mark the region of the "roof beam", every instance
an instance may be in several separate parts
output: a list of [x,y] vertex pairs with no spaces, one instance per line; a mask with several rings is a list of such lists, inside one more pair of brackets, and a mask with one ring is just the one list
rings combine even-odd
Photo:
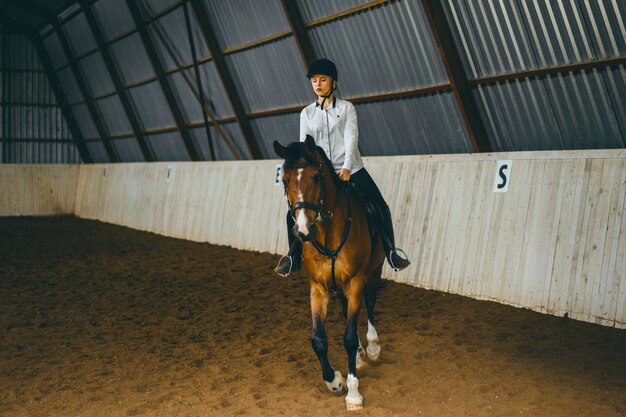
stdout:
[[119,157],[116,150],[111,143],[108,132],[99,112],[92,98],[91,92],[84,78],[76,60],[66,35],[59,23],[58,19],[54,18],[53,24],[62,47],[69,61],[71,70],[82,94],[85,99],[85,103],[96,127],[99,136],[102,141],[111,162],[119,162]]
[[55,95],[72,136],[74,142],[84,163],[92,163],[93,159],[90,154],[89,150],[84,141],[84,138],[75,119],[66,96],[62,88],[59,80],[53,69],[52,62],[41,38],[36,35],[31,35],[30,38],[37,52],[52,89]]
[[[350,97],[343,98],[346,100],[354,104],[367,103],[402,99],[416,97],[429,94],[435,94],[452,91],[449,83],[443,83],[415,89],[394,92],[370,95]],[[300,112],[307,105],[305,104],[259,111],[258,112],[248,113],[248,118],[257,118]]]
[[[196,77],[197,88],[199,95],[199,103],[202,111],[203,119],[205,126],[205,132],[207,139],[207,143],[209,147],[209,151],[212,161],[216,160],[214,147],[209,126],[208,105],[207,105],[202,82],[198,66],[198,60],[195,42],[191,26],[191,22],[189,6],[188,2],[184,1],[182,6],[185,19],[185,25],[192,56],[194,72]],[[186,71],[180,70],[181,75],[186,75]],[[213,116],[212,120],[216,120]]]
[[468,81],[471,85],[476,85],[490,84],[504,81],[517,80],[526,78],[546,76],[557,74],[561,74],[573,72],[607,68],[626,64],[626,56],[614,57],[580,62],[572,64],[566,64],[552,67],[507,73],[490,76],[476,78]]
[[243,104],[239,96],[235,83],[228,69],[223,52],[219,46],[206,11],[201,2],[195,1],[191,1],[201,32],[212,56],[218,73],[224,86],[240,126],[249,151],[253,159],[261,159],[262,155],[250,123],[249,119],[246,114]]
[[[7,162],[7,123],[8,125],[7,115],[6,94],[7,96],[5,81],[6,75],[4,71],[0,71],[0,102],[2,121],[2,125],[0,133],[0,139],[2,151],[0,161],[2,164]],[[0,69],[3,69],[7,61],[7,51],[8,49],[5,44],[7,37],[0,33],[0,61],[1,65]]]
[[355,14],[375,8],[386,4],[391,3],[398,0],[373,0],[366,3],[353,7],[331,15],[316,19],[305,24],[308,27],[312,27],[317,26],[328,23],[332,21],[340,19],[351,16]]
[[282,5],[290,25],[292,33],[301,55],[305,68],[308,68],[315,59],[315,54],[307,33],[307,28],[304,22],[295,0],[281,0]]
[[14,6],[25,10],[30,13],[43,18],[47,18],[49,13],[45,10],[33,4],[27,0],[8,0],[8,3],[10,3]]
[[137,0],[126,0],[129,9],[136,27],[140,35],[142,42],[150,60],[171,112],[174,118],[186,148],[191,160],[196,161],[201,160],[200,155],[196,148],[182,112],[177,101],[169,78],[166,77],[166,73],[160,60],[155,46],[141,11]]
[[[162,43],[169,56],[174,62],[176,67],[176,71],[180,73],[187,84],[193,95],[196,99],[201,104],[204,115],[204,117],[208,116],[217,130],[218,134],[229,148],[237,160],[241,160],[242,158],[240,153],[234,146],[227,133],[219,123],[211,111],[206,103],[205,96],[200,83],[196,87],[187,72],[183,70],[183,67],[175,53],[174,49],[160,27],[159,22],[155,22],[153,28],[155,33]],[[185,12],[188,16],[187,4],[184,4]],[[192,49],[192,55],[195,55],[193,47]]]
[[93,11],[89,5],[85,0],[80,0],[86,17],[99,48],[106,66],[116,89],[123,107],[125,111],[142,152],[145,161],[151,162],[156,160],[153,152],[143,132],[144,130],[127,91],[124,86],[122,79],[117,69],[113,56],[108,48],[98,21]]
[[488,152],[492,150],[478,107],[472,92],[472,88],[464,69],[460,54],[455,45],[451,29],[447,21],[441,0],[421,0],[422,5],[425,13],[441,59],[451,85],[453,94],[462,119],[468,133],[471,147],[473,152]]
[[[356,104],[395,100],[408,99],[422,95],[443,93],[444,92],[451,92],[451,87],[449,83],[444,83],[416,89],[397,92],[369,95],[363,96],[347,97],[346,100]],[[299,105],[247,113],[248,118],[252,119],[292,113],[299,113],[307,104]],[[222,118],[208,123],[210,125],[218,126],[222,124],[236,122],[236,118],[231,116]],[[175,131],[176,127],[172,126],[148,130],[152,134],[164,133]],[[187,125],[191,128],[205,127],[204,122],[194,122]],[[113,137],[119,139],[132,137],[132,134],[120,134]]]
[[4,25],[10,28],[11,30],[24,35],[28,37],[28,31],[23,23],[18,21],[13,17],[9,18],[7,15],[6,8],[8,3],[2,4],[0,2],[0,24]]

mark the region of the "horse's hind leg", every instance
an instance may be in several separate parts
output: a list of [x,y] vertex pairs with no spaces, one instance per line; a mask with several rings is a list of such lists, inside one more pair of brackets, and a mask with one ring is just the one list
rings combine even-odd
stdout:
[[311,338],[312,346],[321,364],[323,377],[327,387],[332,393],[339,394],[344,391],[345,385],[341,372],[333,369],[328,360],[328,343],[325,329],[325,325],[327,314],[327,308],[329,300],[329,293],[323,288],[313,284],[310,289],[310,295],[312,319],[312,336]]
[[365,289],[364,297],[368,316],[368,329],[367,334],[368,346],[366,351],[369,359],[374,361],[378,360],[381,350],[378,335],[375,327],[376,323],[375,316],[375,306],[378,287],[382,270],[382,263],[371,275],[371,279],[368,280],[368,284]]

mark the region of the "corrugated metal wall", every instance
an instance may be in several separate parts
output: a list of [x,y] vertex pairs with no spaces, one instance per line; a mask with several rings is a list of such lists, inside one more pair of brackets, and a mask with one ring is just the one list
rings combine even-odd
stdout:
[[[456,43],[462,51],[466,73],[472,80],[513,72],[526,71],[626,56],[626,33],[624,22],[626,15],[626,2],[617,0],[577,1],[548,0],[544,1],[517,0],[504,2],[481,0],[445,0],[449,22],[455,28]],[[626,116],[624,105],[626,72],[623,64],[608,68],[570,71],[548,76],[530,77],[476,86],[474,93],[487,128],[492,148],[502,151],[609,148],[623,148],[626,144]]]
[[[222,138],[213,126],[205,130],[202,106],[196,96],[199,90],[193,64],[193,56],[182,2],[154,1],[136,2],[141,12],[141,20],[147,23],[150,42],[155,49],[158,61],[165,72],[165,82],[170,85],[174,93],[173,102],[169,101],[152,63],[149,51],[141,37],[131,10],[125,0],[100,0],[89,6],[98,24],[95,29],[86,24],[86,11],[80,8],[69,14],[54,29],[46,28],[41,32],[46,46],[53,58],[55,70],[60,79],[94,162],[145,162],[146,157],[138,143],[138,135],[144,135],[156,161],[182,161],[191,159],[172,108],[176,105],[184,116],[184,128],[189,129],[192,145],[203,160],[212,160],[209,141],[217,160],[235,159],[235,155],[225,143],[230,143],[245,160],[250,158],[243,136],[233,117],[233,109],[197,24],[194,13],[189,6],[190,22],[202,88],[209,110],[220,122]],[[126,110],[118,98],[121,92],[117,90],[102,55],[104,51],[94,39],[94,30],[100,31],[105,42],[103,46],[113,58],[114,67],[132,104],[132,110],[139,123],[139,131],[134,130]],[[66,37],[71,47],[71,58],[66,55],[58,36]],[[69,64],[70,60],[77,60],[79,64],[78,75]],[[86,85],[81,89],[78,77],[82,77]],[[105,138],[98,129],[98,122],[103,126]],[[95,104],[95,111],[90,109],[89,103]],[[115,151],[109,152],[107,141]]]
[[[155,160],[225,160],[255,157],[272,158],[271,141],[290,142],[297,137],[298,110],[314,99],[304,75],[307,68],[282,1],[295,5],[302,19],[313,56],[332,58],[339,66],[339,97],[355,100],[361,129],[361,151],[366,155],[461,153],[478,151],[468,126],[473,124],[454,95],[453,85],[439,51],[425,5],[431,0],[317,0],[196,0],[193,8],[186,0],[98,0],[72,5],[39,32],[93,162],[137,162]],[[440,0],[446,17],[435,25],[448,24],[470,86],[478,121],[484,128],[490,150],[501,151],[620,148],[626,145],[626,73],[622,59],[626,56],[625,2],[617,0],[550,0],[542,1]],[[612,63],[573,69],[566,66],[614,59]],[[539,75],[528,72],[561,66],[565,68]],[[212,35],[209,39],[198,12],[204,14]],[[137,30],[146,25],[146,35]],[[493,78],[514,73],[506,79]],[[210,114],[203,112],[202,100]]]
[[[310,31],[316,55],[331,57],[339,66],[340,92],[345,98],[399,92],[449,83],[440,58],[420,1],[396,1],[322,25],[313,27]],[[385,101],[356,105],[359,117],[361,149],[365,155],[395,155],[469,152],[471,148],[467,133],[460,119],[451,92],[442,92],[437,94],[417,95],[409,99]],[[327,16],[335,11],[337,6],[329,2],[306,2],[309,16]]]
[[[246,115],[250,118],[252,132],[264,158],[274,158],[271,144],[275,139],[289,143],[298,137],[298,109],[314,99],[304,75],[306,68],[280,0],[236,1],[202,0],[203,5]],[[347,98],[400,92],[449,83],[419,2],[392,1],[351,14],[332,22],[311,27],[308,32],[316,55],[334,59],[341,70],[339,96]],[[212,125],[208,133],[204,127],[202,108],[192,89],[198,89],[184,11],[184,1],[142,1],[142,18],[149,22],[150,36],[175,93],[176,102],[183,112],[195,146],[202,160],[211,160],[210,143],[218,160],[236,159],[226,142],[231,143],[244,160],[252,157],[220,75],[201,32],[195,12],[189,7],[191,27],[204,94],[213,115],[219,120],[227,137],[223,138]],[[94,162],[111,162],[112,158],[100,136],[94,118],[99,117],[121,162],[144,161],[137,139],[120,104],[100,52],[82,11],[78,10],[66,14],[58,29],[42,31],[45,45],[53,58],[55,70],[63,85]],[[357,104],[361,127],[361,148],[365,155],[380,155],[469,152],[471,147],[457,107],[450,91],[399,99]],[[190,160],[175,121],[125,0],[98,0],[91,6],[133,105],[157,160]],[[368,4],[364,1],[326,2],[297,2],[304,20],[308,22]],[[87,85],[89,97],[85,97],[68,63],[75,58]],[[67,58],[58,38],[57,30],[61,30],[72,46],[74,56]],[[255,115],[281,108],[294,108],[285,114]],[[97,114],[89,110],[88,101],[96,103]]]
[[32,42],[24,35],[15,33],[0,25],[0,140],[2,145],[0,149],[0,162],[5,163],[80,163],[81,158],[67,125]]

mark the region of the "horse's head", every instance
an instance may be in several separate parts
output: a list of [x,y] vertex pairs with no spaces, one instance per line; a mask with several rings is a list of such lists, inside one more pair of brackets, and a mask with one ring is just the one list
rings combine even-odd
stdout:
[[312,137],[308,135],[305,142],[294,142],[285,147],[274,140],[274,149],[278,156],[285,159],[283,167],[283,180],[290,207],[291,215],[297,220],[292,233],[303,241],[308,241],[312,239],[315,232],[315,223],[321,220],[324,201],[324,171],[319,152]]

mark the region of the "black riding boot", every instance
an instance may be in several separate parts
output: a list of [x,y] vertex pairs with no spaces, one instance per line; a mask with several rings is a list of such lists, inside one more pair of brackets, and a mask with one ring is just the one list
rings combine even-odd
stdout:
[[288,234],[289,246],[290,248],[288,254],[284,256],[279,260],[278,264],[274,270],[276,273],[284,277],[288,277],[291,272],[298,271],[301,269],[302,261],[302,242],[294,237],[292,233],[291,227],[289,227]]
[[[388,263],[396,272],[406,268],[410,265],[410,261],[406,258],[406,254],[400,249],[396,248],[393,225],[389,208],[383,209],[383,221],[384,219],[382,241]],[[399,250],[405,257],[401,257],[398,253]]]

